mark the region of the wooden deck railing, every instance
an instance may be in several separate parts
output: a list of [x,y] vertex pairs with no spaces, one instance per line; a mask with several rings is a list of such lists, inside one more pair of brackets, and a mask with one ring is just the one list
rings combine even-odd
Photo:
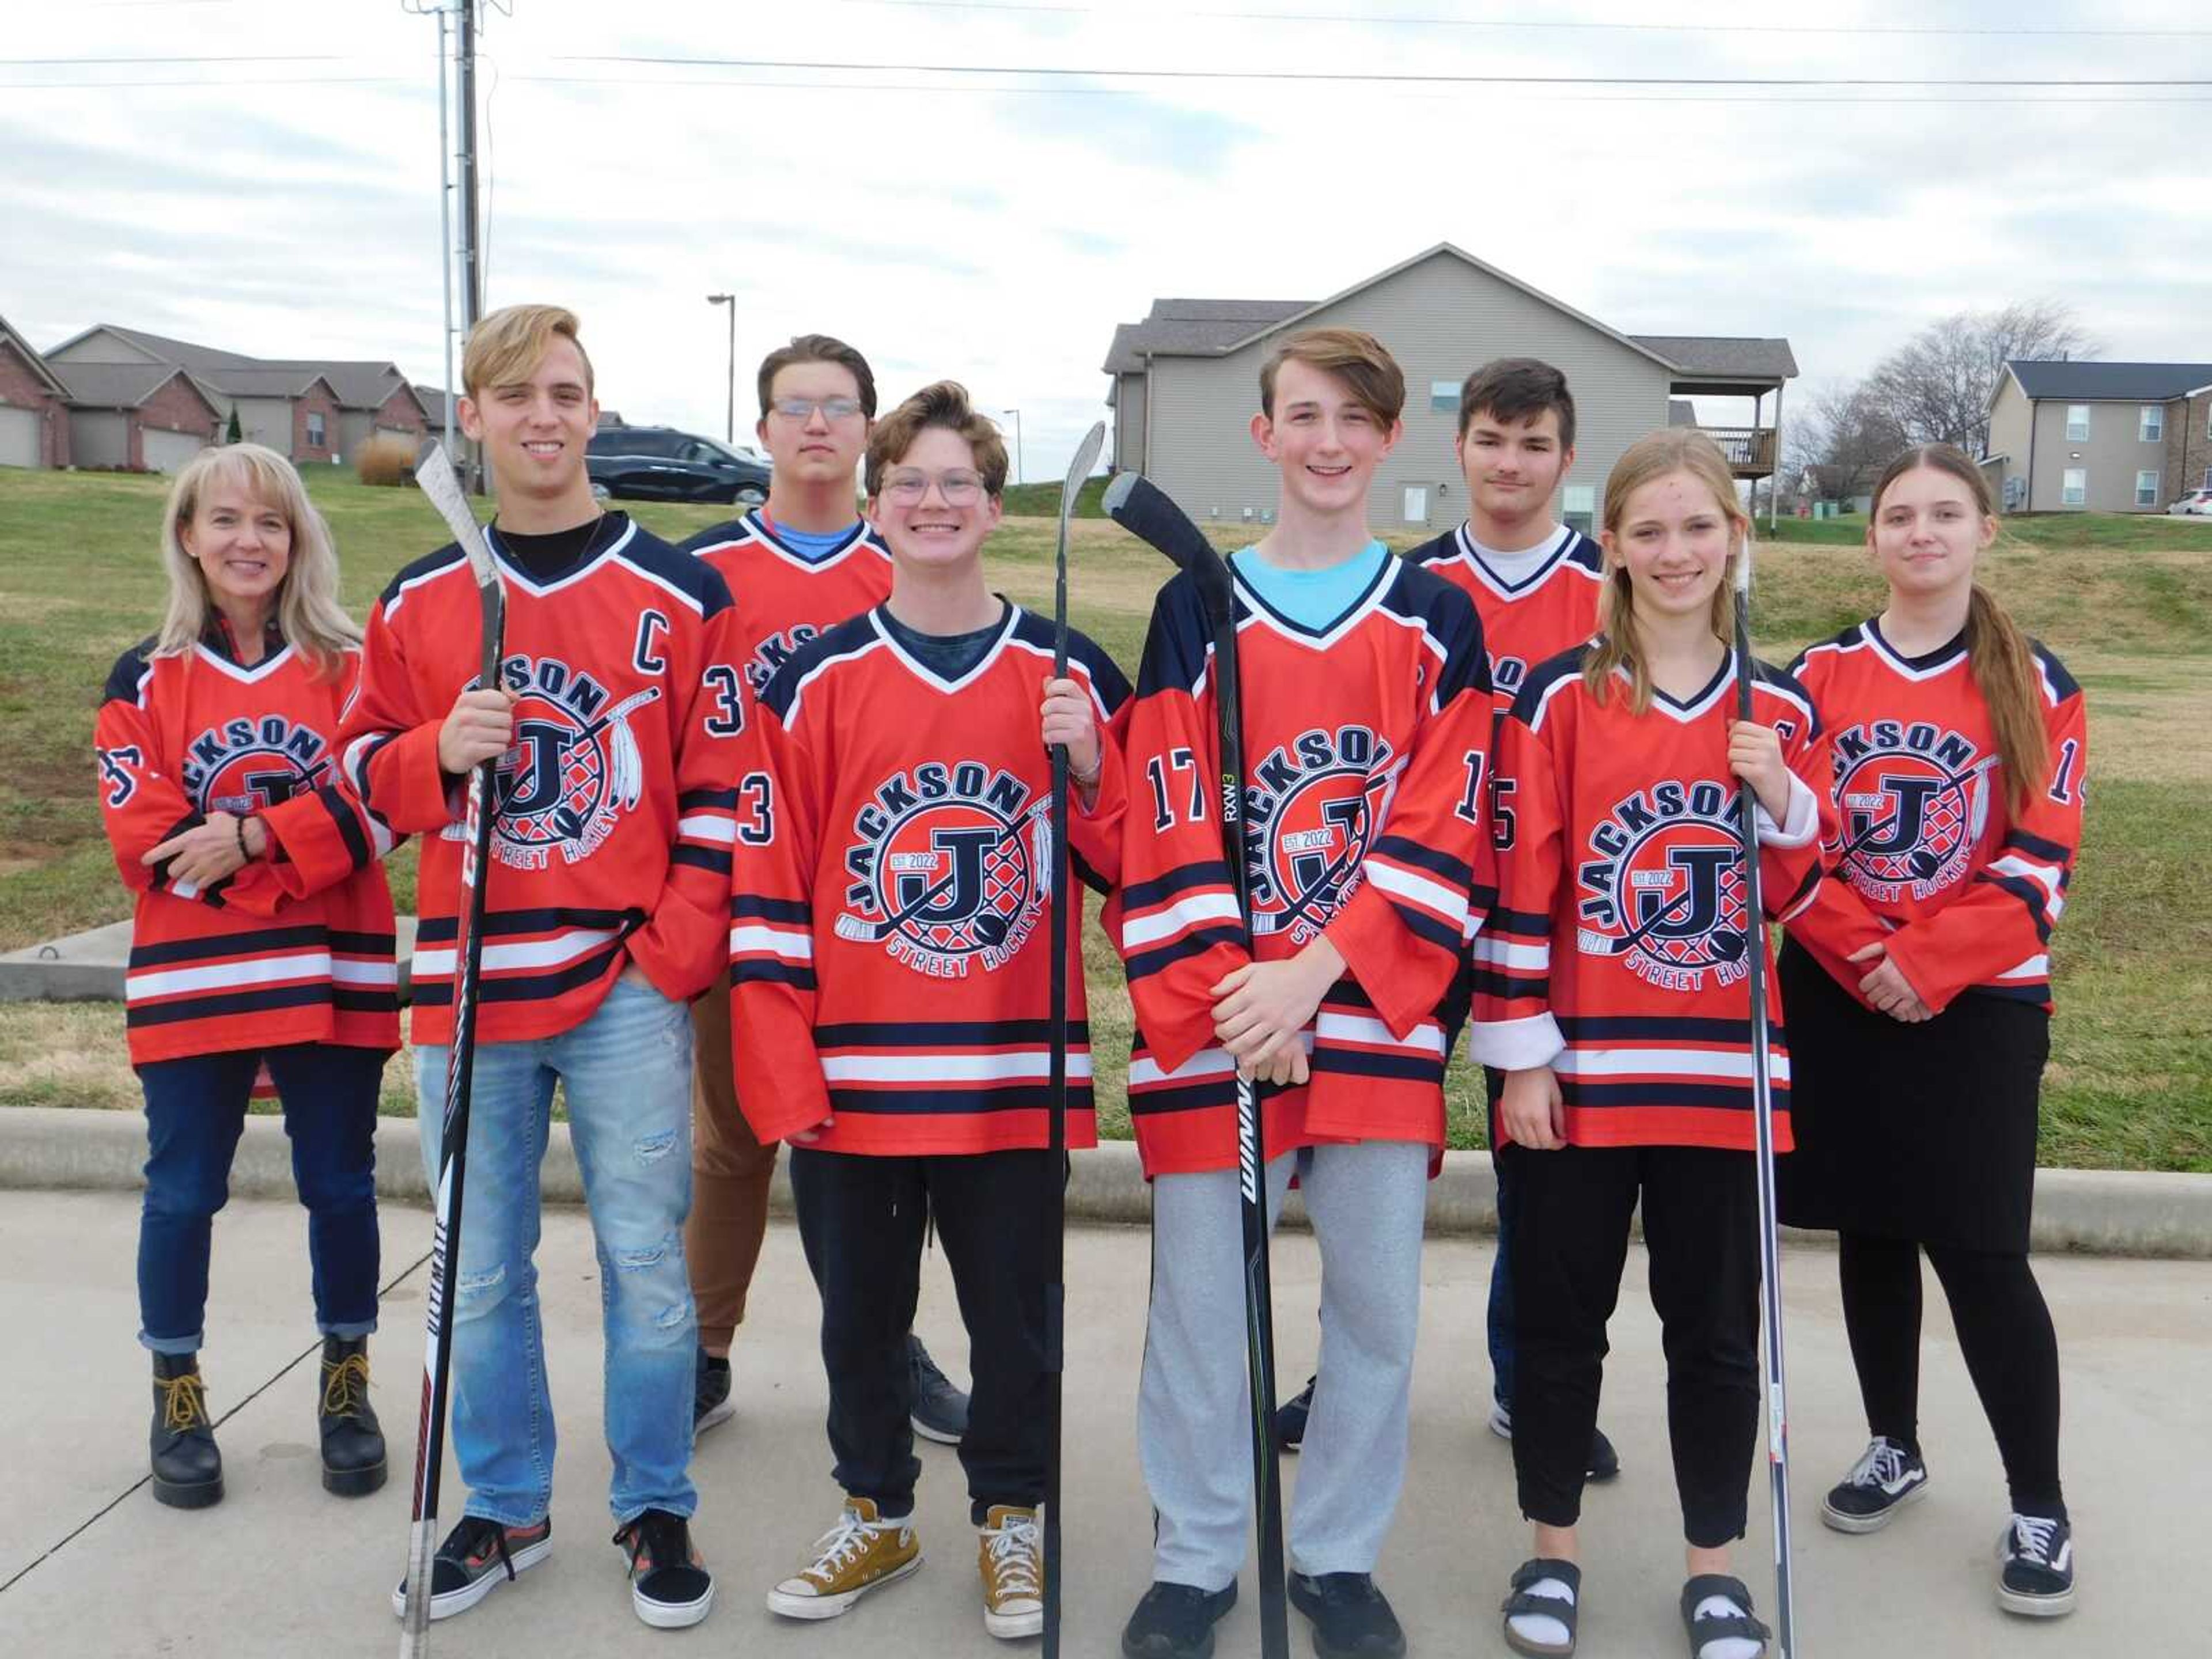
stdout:
[[1717,445],[1736,477],[1764,477],[1773,474],[1776,449],[1776,430],[1771,428],[1736,428],[1708,427],[1701,428]]

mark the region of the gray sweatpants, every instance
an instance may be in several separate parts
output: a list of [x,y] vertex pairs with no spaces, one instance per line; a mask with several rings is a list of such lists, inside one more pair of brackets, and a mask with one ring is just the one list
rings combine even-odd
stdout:
[[[1303,1443],[1287,1530],[1291,1570],[1311,1574],[1374,1571],[1402,1487],[1408,1440],[1408,1400],[1418,1320],[1421,1246],[1430,1148],[1419,1143],[1375,1142],[1305,1148],[1268,1164],[1269,1221],[1277,1217],[1295,1164],[1322,1255],[1320,1375],[1328,1386],[1317,1391]],[[1153,1183],[1152,1285],[1139,1401],[1139,1443],[1143,1471],[1156,1512],[1155,1579],[1217,1591],[1236,1579],[1252,1533],[1253,1482],[1240,1218],[1235,1170],[1159,1176]]]

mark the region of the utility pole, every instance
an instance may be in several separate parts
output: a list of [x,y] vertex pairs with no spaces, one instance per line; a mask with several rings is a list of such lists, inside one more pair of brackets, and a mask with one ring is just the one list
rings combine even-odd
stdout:
[[[465,341],[481,315],[482,301],[477,197],[476,95],[476,42],[477,0],[459,0],[458,94],[459,112],[461,331]],[[483,474],[480,460],[472,459],[467,473],[472,493],[482,494]]]
[[1008,408],[1006,412],[1013,417],[1016,428],[1016,440],[1014,481],[1018,486],[1022,483],[1023,466],[1022,462],[1022,439],[1021,410],[1017,408]]
[[441,175],[441,258],[443,287],[443,374],[442,446],[450,459],[454,451],[455,404],[454,376],[453,255],[452,239],[452,149],[449,129],[449,28],[447,11],[442,6],[437,10],[439,66],[439,138]]
[[726,441],[734,447],[735,328],[735,297],[733,292],[706,295],[708,304],[728,307],[728,333],[727,406],[726,416]]

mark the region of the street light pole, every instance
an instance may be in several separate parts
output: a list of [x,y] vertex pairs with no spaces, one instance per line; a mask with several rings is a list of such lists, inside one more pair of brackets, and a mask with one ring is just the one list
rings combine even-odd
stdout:
[[728,307],[728,386],[726,420],[726,441],[734,446],[735,330],[735,305],[733,294],[711,294],[706,297],[709,304]]
[[1013,417],[1016,428],[1016,442],[1014,481],[1017,485],[1021,484],[1023,477],[1021,411],[1017,408],[1008,408],[1006,412]]

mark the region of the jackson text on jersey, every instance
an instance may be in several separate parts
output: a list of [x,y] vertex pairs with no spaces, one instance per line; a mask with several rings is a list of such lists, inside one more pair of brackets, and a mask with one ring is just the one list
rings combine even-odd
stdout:
[[853,839],[842,856],[848,881],[834,927],[840,939],[882,945],[888,955],[915,972],[935,978],[965,978],[978,963],[988,973],[1011,963],[1034,930],[1045,902],[1040,876],[1048,866],[1049,822],[1029,785],[1011,772],[976,759],[927,762],[894,773],[876,785],[852,821]]
[[1735,817],[1736,794],[1712,780],[1663,780],[1621,799],[1589,831],[1587,847],[1593,856],[1577,868],[1577,950],[1589,956],[1620,958],[1637,976],[1661,989],[1700,991],[1710,972],[1722,987],[1736,983],[1747,974],[1747,907],[1742,873],[1743,846]]
[[[556,658],[514,654],[501,663],[501,683],[516,695],[512,744],[497,765],[498,808],[492,845],[495,858],[511,868],[543,871],[555,849],[571,866],[591,855],[612,835],[618,814],[636,808],[642,789],[642,763],[629,717],[662,696],[659,684],[647,685],[617,702],[599,681]],[[441,831],[448,840],[465,837],[466,826],[455,823]]]
[[1933,722],[1879,719],[1838,727],[1832,742],[1842,841],[1835,864],[1841,875],[1862,896],[1882,903],[1929,897],[1964,880],[1988,820],[1993,757],[1980,756],[1973,743],[1955,730]]
[[328,778],[331,763],[326,737],[303,722],[295,722],[281,713],[234,718],[204,730],[188,742],[179,771],[179,783],[203,813],[218,811],[241,817],[264,811],[300,793],[317,787]]
[[1378,827],[1387,820],[1389,802],[1401,763],[1389,740],[1361,724],[1310,729],[1261,758],[1246,788],[1246,842],[1250,865],[1251,924],[1255,933],[1285,933],[1297,947],[1319,936],[1358,889],[1367,853]]

